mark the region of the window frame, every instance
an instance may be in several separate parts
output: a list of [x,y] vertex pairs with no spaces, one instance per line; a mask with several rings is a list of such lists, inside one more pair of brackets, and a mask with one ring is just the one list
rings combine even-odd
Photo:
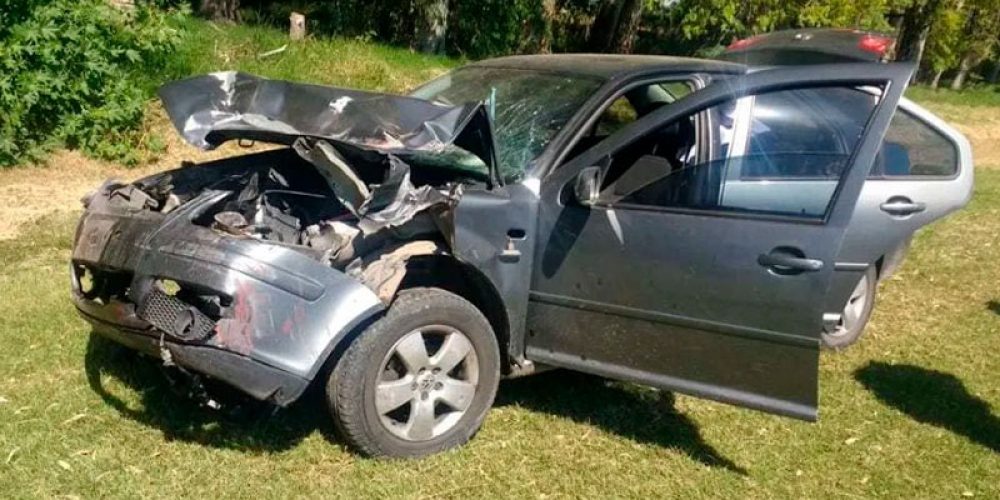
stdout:
[[[914,182],[925,181],[940,182],[956,180],[962,174],[963,168],[962,147],[955,140],[951,133],[936,124],[933,120],[927,119],[929,112],[925,110],[910,108],[908,100],[901,99],[894,113],[904,113],[913,119],[929,128],[951,146],[954,156],[955,171],[950,175],[905,175],[901,176],[871,175],[871,165],[865,181],[882,182]],[[883,146],[885,142],[884,136],[882,142]],[[887,131],[891,126],[891,121]]]
[[[627,93],[641,86],[659,83],[684,82],[691,84],[692,90],[689,96],[697,93],[712,83],[715,78],[727,78],[735,75],[720,73],[698,72],[695,73],[674,72],[650,75],[639,78],[619,87],[604,97],[600,104],[589,115],[572,133],[566,142],[560,146],[560,150],[551,163],[550,167],[541,173],[543,178],[549,176],[562,169],[564,165],[573,162],[576,158],[567,158],[570,152],[586,137],[587,133],[595,127],[607,109],[618,99],[622,97]],[[626,128],[637,122],[631,122],[622,128]],[[643,118],[639,117],[637,121]]]
[[[847,169],[837,180],[837,184],[822,216],[811,216],[767,211],[711,209],[647,205],[620,201],[608,202],[598,200],[590,206],[610,210],[620,209],[699,216],[722,217],[785,222],[813,225],[824,225],[828,223],[843,186],[846,176],[855,165],[861,144],[870,134],[873,120],[884,105],[892,82],[887,79],[879,84],[881,93],[878,101],[865,121],[860,138],[847,159]],[[629,146],[647,135],[680,119],[695,115],[697,135],[707,134],[704,128],[708,125],[703,117],[709,109],[725,101],[710,102],[694,111],[670,121],[664,121],[623,143],[603,155],[604,161],[610,160],[616,153]],[[799,85],[795,84],[769,88],[767,87],[736,97],[737,100],[747,98],[755,99],[759,95],[774,92],[810,88],[872,86],[871,82],[865,84],[811,82]],[[709,137],[708,148],[714,148],[714,138]],[[703,147],[699,147],[698,156],[704,154]],[[714,151],[707,153],[712,156]]]

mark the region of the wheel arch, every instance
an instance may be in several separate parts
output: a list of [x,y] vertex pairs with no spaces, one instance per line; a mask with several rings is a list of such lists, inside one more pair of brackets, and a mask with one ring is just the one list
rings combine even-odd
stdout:
[[406,261],[406,272],[393,296],[404,290],[419,287],[436,287],[458,295],[473,304],[484,316],[491,325],[500,348],[501,370],[504,375],[510,373],[510,321],[501,295],[486,276],[476,268],[460,261],[450,254],[413,255]]

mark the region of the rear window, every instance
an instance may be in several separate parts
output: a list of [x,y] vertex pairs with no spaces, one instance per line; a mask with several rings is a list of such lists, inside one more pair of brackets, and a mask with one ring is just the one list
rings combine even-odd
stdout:
[[951,177],[957,172],[958,162],[958,152],[955,144],[934,128],[903,110],[897,110],[887,131],[881,151],[872,169],[872,177],[881,178],[920,177]]

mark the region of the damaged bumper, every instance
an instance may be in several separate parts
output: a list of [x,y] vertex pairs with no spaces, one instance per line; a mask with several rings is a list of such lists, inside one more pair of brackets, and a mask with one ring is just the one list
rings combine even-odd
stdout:
[[[497,185],[496,158],[490,123],[483,102],[450,107],[417,99],[262,79],[238,73],[221,73],[175,82],[160,89],[164,104],[180,135],[198,147],[211,148],[234,138],[274,142],[292,147],[198,165],[188,165],[127,184],[109,180],[83,202],[86,209],[77,231],[72,258],[73,299],[78,309],[100,334],[184,368],[228,383],[257,398],[284,405],[296,399],[346,337],[388,305],[405,272],[406,260],[418,253],[438,254],[454,237],[454,210],[466,186]],[[422,167],[413,171],[403,157]],[[467,161],[470,153],[485,163]]]
[[284,406],[298,398],[341,340],[358,325],[385,308],[375,293],[354,279],[299,251],[250,239],[229,238],[190,222],[195,213],[216,201],[209,194],[165,216],[151,212],[140,215],[88,209],[78,227],[72,261],[72,297],[78,310],[94,327],[94,331],[128,347],[164,358],[164,349],[172,362],[186,369],[221,380],[254,397]]

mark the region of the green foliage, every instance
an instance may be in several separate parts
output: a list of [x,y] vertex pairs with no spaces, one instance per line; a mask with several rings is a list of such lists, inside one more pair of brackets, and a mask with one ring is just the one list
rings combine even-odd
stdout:
[[244,8],[242,17],[246,20],[269,24],[287,29],[290,12],[298,12],[307,16],[308,30],[312,34],[331,35],[365,39],[374,37],[386,42],[409,45],[414,32],[414,8],[412,0],[329,0],[325,1],[305,0],[244,0],[241,4]]
[[134,131],[141,122],[147,98],[156,83],[152,75],[164,65],[178,43],[180,35],[171,25],[171,15],[143,5],[127,12],[111,7],[102,0],[57,0],[5,11],[5,18],[16,22],[0,33],[0,117],[0,167],[38,158],[41,153],[56,145],[76,147],[96,156],[130,163],[136,161],[135,144],[141,139]]
[[934,15],[935,21],[931,26],[925,53],[925,65],[934,73],[946,71],[957,64],[960,57],[960,50],[962,30],[965,21],[963,13],[957,7],[959,0],[944,1]]
[[640,40],[639,46],[647,51],[664,52],[678,52],[703,54],[728,44],[735,39],[782,29],[812,27],[847,27],[886,31],[890,29],[886,16],[901,0],[873,0],[869,1],[843,0],[683,0],[665,9],[653,1],[654,8],[647,8],[643,24],[648,27],[646,40]]
[[475,58],[515,53],[536,52],[539,48],[539,42],[545,35],[546,26],[542,2],[535,0],[459,0],[452,2],[449,20],[448,45],[451,52]]
[[[243,24],[220,27],[195,18],[188,18],[179,24],[184,33],[183,41],[171,57],[168,65],[161,70],[160,80],[165,82],[197,74],[233,70],[251,73],[270,78],[396,93],[405,92],[419,84],[446,71],[460,62],[450,58],[420,54],[405,48],[399,48],[352,38],[315,36],[295,43],[289,43],[287,29]],[[266,56],[261,55],[286,45],[285,51]]]

